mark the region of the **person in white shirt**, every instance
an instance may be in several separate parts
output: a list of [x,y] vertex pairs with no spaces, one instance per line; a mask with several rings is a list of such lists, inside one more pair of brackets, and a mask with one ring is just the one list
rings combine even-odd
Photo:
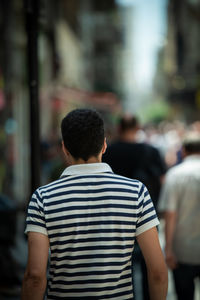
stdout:
[[158,205],[158,209],[161,214],[163,214],[165,222],[165,248],[166,262],[168,266],[173,272],[174,282],[178,300],[194,299],[195,286],[194,281],[196,277],[200,277],[200,134],[193,132],[188,134],[183,141],[182,149],[183,157],[183,162],[178,165],[171,168],[167,171],[165,182],[162,188]]

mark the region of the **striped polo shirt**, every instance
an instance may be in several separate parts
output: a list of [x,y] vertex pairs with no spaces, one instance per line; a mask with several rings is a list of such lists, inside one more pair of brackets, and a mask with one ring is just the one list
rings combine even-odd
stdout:
[[48,286],[47,299],[75,299],[84,300],[107,299],[124,300],[133,299],[132,270],[132,257],[136,236],[159,224],[150,196],[146,188],[140,181],[134,180],[114,174],[109,166],[103,162],[90,164],[74,165],[66,168],[60,179],[37,189],[32,196],[28,209],[26,232],[38,232],[48,236],[50,243],[50,262]]

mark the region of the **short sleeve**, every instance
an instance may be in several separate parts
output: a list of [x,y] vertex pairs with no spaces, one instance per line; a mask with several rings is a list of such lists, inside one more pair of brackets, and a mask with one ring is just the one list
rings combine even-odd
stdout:
[[36,232],[48,235],[47,232],[45,219],[44,212],[42,197],[41,196],[39,190],[36,190],[33,194],[28,207],[26,222],[26,226],[25,233],[32,232]]
[[159,212],[170,211],[176,211],[178,197],[177,197],[179,190],[176,177],[176,172],[175,174],[174,170],[169,170],[167,174],[165,180],[165,181],[161,189],[161,191],[158,203],[158,210]]
[[136,236],[137,236],[146,231],[158,225],[159,225],[159,221],[157,217],[156,213],[152,200],[148,191],[145,185],[141,183],[140,189],[139,191],[139,195],[138,206],[139,204],[138,211],[138,218],[136,232]]

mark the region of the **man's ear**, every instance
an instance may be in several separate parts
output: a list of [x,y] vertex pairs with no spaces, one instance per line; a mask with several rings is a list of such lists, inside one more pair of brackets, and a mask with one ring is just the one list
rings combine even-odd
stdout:
[[104,154],[106,152],[107,146],[106,138],[105,137],[104,142],[102,149],[102,154]]
[[64,141],[62,141],[62,150],[65,156],[68,157],[69,156],[69,152],[66,148],[64,144]]

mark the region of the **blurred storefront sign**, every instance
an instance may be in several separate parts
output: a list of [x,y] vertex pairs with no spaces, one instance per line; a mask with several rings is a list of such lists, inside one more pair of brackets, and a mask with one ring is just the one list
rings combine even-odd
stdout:
[[121,104],[119,99],[115,94],[108,92],[91,92],[68,87],[58,87],[57,90],[53,92],[56,96],[52,96],[52,107],[58,111],[58,112],[63,113],[63,108],[68,107],[69,109],[74,107],[81,106],[89,106],[101,111],[106,111],[112,113],[119,113],[122,109]]

